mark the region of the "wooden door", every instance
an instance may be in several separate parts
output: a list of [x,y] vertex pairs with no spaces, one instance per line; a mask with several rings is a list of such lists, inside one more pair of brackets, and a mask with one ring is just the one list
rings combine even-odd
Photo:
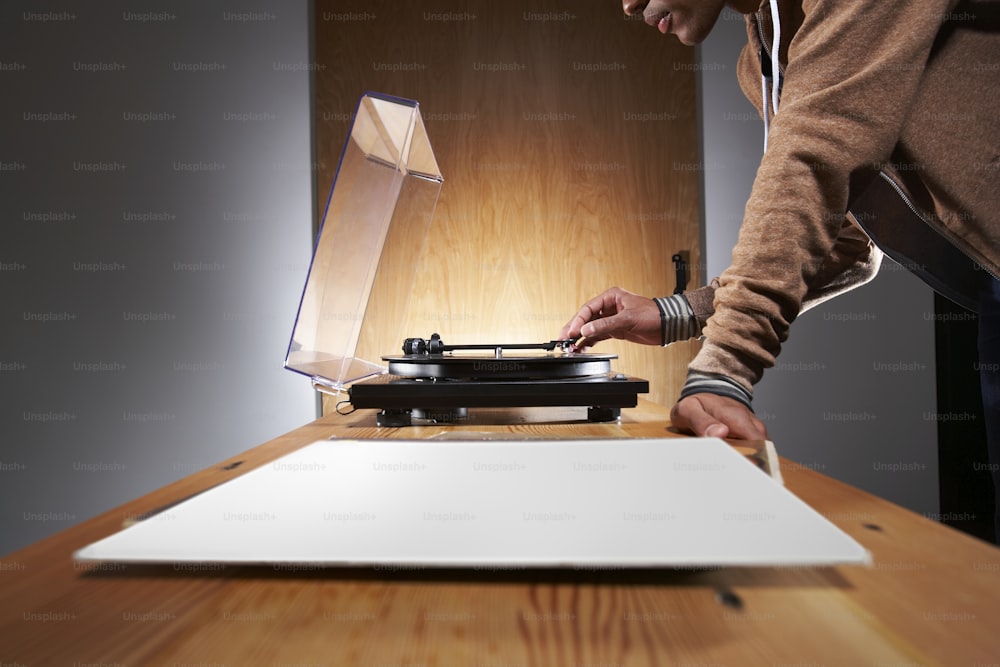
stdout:
[[[508,2],[463,1],[410,3],[378,0],[315,0],[314,49],[317,194],[321,215],[359,96],[368,90],[417,100],[444,180],[429,239],[420,260],[410,297],[399,339],[440,333],[447,343],[551,341],[582,302],[614,284],[648,296],[672,294],[676,284],[671,255],[689,253],[691,287],[703,284],[699,235],[699,179],[694,50],[622,14],[620,3],[609,0]],[[674,403],[697,343],[683,343],[665,349],[612,341],[596,349],[620,354],[614,369],[651,380],[651,399],[664,404]],[[360,351],[373,357],[397,353],[397,349]]]

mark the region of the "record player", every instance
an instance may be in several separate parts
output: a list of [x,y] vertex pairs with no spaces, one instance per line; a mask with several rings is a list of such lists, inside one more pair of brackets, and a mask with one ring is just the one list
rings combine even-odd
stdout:
[[648,381],[611,372],[610,362],[616,355],[572,352],[574,340],[564,340],[538,344],[474,345],[445,345],[437,333],[429,339],[405,339],[401,355],[381,357],[388,365],[388,373],[374,380],[359,382],[349,388],[350,403],[357,408],[380,408],[377,424],[388,426],[409,426],[414,418],[437,422],[450,422],[465,417],[469,408],[500,407],[586,406],[588,421],[602,422],[618,420],[621,407],[635,407],[638,393],[648,393]]
[[648,381],[613,372],[610,363],[617,355],[577,352],[574,339],[539,343],[502,343],[446,344],[437,332],[427,339],[409,338],[379,351],[379,361],[366,361],[370,353],[358,354],[359,340],[386,339],[387,318],[406,309],[406,286],[414,285],[417,264],[443,181],[415,101],[369,92],[360,99],[331,190],[286,356],[285,367],[310,377],[316,390],[349,397],[345,402],[357,409],[378,408],[377,424],[384,426],[407,426],[415,420],[449,422],[464,418],[472,408],[586,406],[589,421],[615,421],[623,408],[637,406],[637,394],[649,392]]

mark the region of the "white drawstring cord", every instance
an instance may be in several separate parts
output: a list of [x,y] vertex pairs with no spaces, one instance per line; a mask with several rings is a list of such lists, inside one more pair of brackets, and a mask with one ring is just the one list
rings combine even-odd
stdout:
[[777,0],[770,0],[770,4],[772,20],[772,43],[770,56],[771,60],[771,81],[770,96],[768,92],[768,79],[762,72],[762,95],[764,130],[764,152],[767,150],[770,127],[770,109],[773,108],[773,113],[777,114],[779,106],[781,76],[779,68],[780,64],[779,53],[781,31]]
[[761,79],[763,112],[764,132],[764,152],[766,152],[768,144],[769,126],[769,97],[767,85],[767,77],[762,72]]
[[772,19],[772,32],[773,36],[772,41],[771,57],[772,85],[771,93],[773,112],[778,114],[780,91],[780,66],[779,53],[781,32],[780,17],[779,17],[777,0],[770,0]]

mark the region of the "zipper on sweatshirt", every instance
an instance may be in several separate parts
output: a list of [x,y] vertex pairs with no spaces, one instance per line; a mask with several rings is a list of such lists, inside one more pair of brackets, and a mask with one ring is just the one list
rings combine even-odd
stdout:
[[[775,61],[770,43],[765,37],[762,24],[763,10],[759,9],[753,16],[753,20],[760,46],[758,52],[758,57],[762,78],[762,86],[761,90],[764,127],[764,149],[766,153],[768,141],[770,121],[769,115],[776,114],[783,86],[784,70],[780,60],[776,62],[778,71],[776,75],[773,70]],[[772,36],[773,34],[774,19],[772,15]],[[773,110],[769,99],[773,99]]]
[[888,183],[914,215],[952,247],[959,251],[977,267],[982,270],[996,280],[1000,280],[1000,277],[990,269],[963,249],[951,242],[945,234],[927,220],[923,213],[918,209],[905,192],[893,179],[880,170],[879,176]]
[[[761,45],[760,49],[760,53],[767,56],[759,58],[761,61],[762,73],[770,79],[772,75],[771,66],[772,53],[770,45],[770,40],[765,37],[764,30],[762,26],[763,13],[761,9],[754,14],[754,21],[757,34]],[[784,75],[784,68],[779,62],[779,87]]]
[[879,176],[885,180],[915,216],[944,240],[959,251],[979,268],[995,279],[1000,279],[1000,277],[986,266],[961,248],[952,243],[945,234],[927,220],[923,213],[918,209],[905,192],[893,179],[883,172],[879,171]]

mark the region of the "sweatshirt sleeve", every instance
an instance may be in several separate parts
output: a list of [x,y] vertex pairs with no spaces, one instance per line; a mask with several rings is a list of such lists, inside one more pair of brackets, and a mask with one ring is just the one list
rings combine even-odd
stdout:
[[749,392],[767,367],[773,366],[793,320],[802,309],[809,288],[823,282],[829,259],[843,230],[851,175],[889,160],[937,35],[955,0],[856,0],[848,5],[838,0],[807,0],[802,3],[802,22],[788,46],[779,111],[771,121],[768,145],[753,186],[730,267],[720,276],[714,304],[716,310],[703,329],[705,343],[689,367],[691,374],[727,376]]
[[[845,221],[842,232],[836,242],[832,253],[824,262],[802,301],[800,314],[838,295],[867,283],[877,275],[883,255],[857,226]],[[663,345],[701,336],[708,319],[714,314],[715,291],[720,287],[719,278],[713,278],[709,285],[669,297],[658,297],[654,299],[660,309],[664,325]],[[676,304],[672,309],[668,304],[674,300]]]

